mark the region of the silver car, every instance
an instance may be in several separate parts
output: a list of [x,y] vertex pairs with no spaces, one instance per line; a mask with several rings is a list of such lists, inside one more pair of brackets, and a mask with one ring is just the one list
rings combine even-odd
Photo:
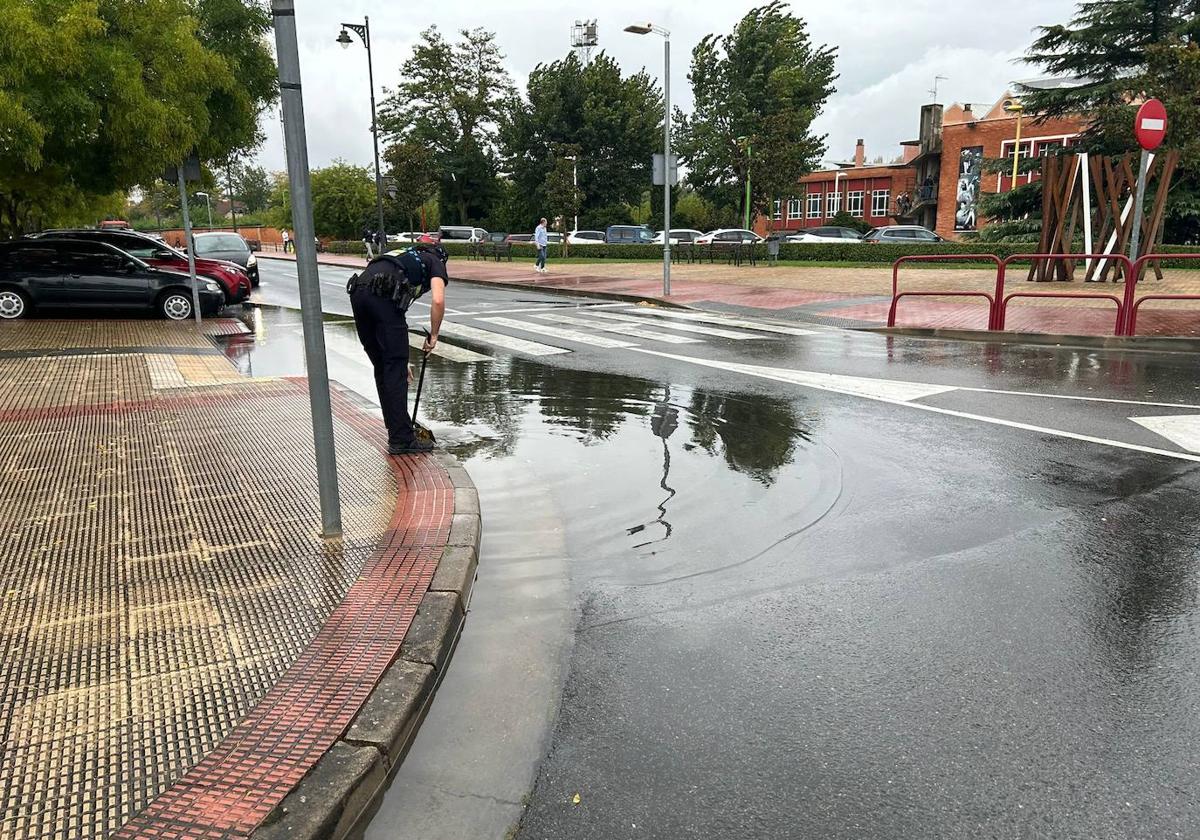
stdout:
[[193,234],[195,256],[204,258],[224,260],[236,263],[246,269],[253,287],[259,286],[259,272],[256,258],[243,237],[236,233],[224,232],[202,232]]

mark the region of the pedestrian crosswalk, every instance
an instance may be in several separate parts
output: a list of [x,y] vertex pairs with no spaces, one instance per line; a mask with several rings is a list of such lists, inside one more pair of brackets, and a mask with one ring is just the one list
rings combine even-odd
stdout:
[[[443,339],[435,353],[453,361],[470,362],[490,359],[484,353],[495,348],[535,357],[572,353],[581,347],[618,351],[653,344],[702,345],[714,340],[777,342],[784,337],[818,337],[830,334],[829,329],[796,327],[727,314],[644,307],[631,304],[603,304],[599,305],[550,305],[451,313],[442,326]],[[462,339],[479,348],[471,349],[453,344],[454,339]]]

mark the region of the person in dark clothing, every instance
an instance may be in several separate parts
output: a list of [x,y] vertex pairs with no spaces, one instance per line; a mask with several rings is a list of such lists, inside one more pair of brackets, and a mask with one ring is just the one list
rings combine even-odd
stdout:
[[426,291],[431,293],[430,331],[422,349],[427,354],[436,347],[445,309],[445,288],[448,281],[445,250],[439,248],[417,247],[399,253],[384,254],[371,261],[362,273],[351,278],[348,288],[358,336],[371,363],[388,434],[388,451],[392,456],[432,451],[433,444],[416,438],[407,405],[409,378],[409,343],[406,310],[413,300]]

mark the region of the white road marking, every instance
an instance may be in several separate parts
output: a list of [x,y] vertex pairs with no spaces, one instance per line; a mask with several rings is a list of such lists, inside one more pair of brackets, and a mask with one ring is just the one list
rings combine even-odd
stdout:
[[1179,403],[1145,401],[1077,395],[1053,394],[1033,392],[960,386],[957,390],[985,393],[1067,400],[1153,407],[1159,407],[1200,410],[1200,405]]
[[547,302],[541,305],[521,308],[505,309],[482,309],[469,312],[465,311],[459,314],[483,317],[484,316],[510,314],[518,314],[556,310],[576,311],[580,312],[603,308],[629,306],[624,302],[617,303],[578,305]]
[[505,334],[488,331],[450,321],[444,321],[440,332],[445,334],[454,335],[529,355],[536,356],[545,356],[572,352],[571,350],[526,340]]
[[628,324],[612,324],[596,321],[559,312],[549,312],[529,315],[536,319],[582,326],[607,332],[614,332],[646,340],[674,344],[686,344],[703,343],[698,339],[672,334],[659,332]]
[[478,320],[494,324],[537,334],[544,335],[606,349],[631,348],[637,345],[600,336],[590,335],[576,330],[500,317],[486,317]]
[[798,385],[857,396],[889,404],[906,406],[919,410],[1043,434],[1193,462],[1200,462],[1200,455],[1160,449],[1015,421],[949,409],[913,401],[921,396],[904,396],[904,389],[899,389],[893,397],[886,395],[890,389],[883,384],[914,386],[918,388],[936,388],[931,394],[957,390],[953,387],[924,386],[919,383],[890,383],[886,380],[873,380],[881,386],[866,387],[864,383],[872,381],[854,377],[835,377],[841,380],[861,379],[863,386],[852,390],[853,384],[818,378],[834,376],[803,371],[723,362],[673,354],[635,347],[636,352]]
[[1174,416],[1130,417],[1132,421],[1165,438],[1184,449],[1194,453],[1200,453],[1200,416],[1194,415],[1176,415]]
[[798,336],[807,336],[816,335],[823,331],[770,324],[765,324],[742,318],[642,307],[628,309],[628,311],[648,315],[727,326],[744,328],[773,333]]
[[[493,357],[483,354],[446,342],[440,338],[431,355],[439,356],[455,362],[466,363],[471,363],[483,361],[491,361]],[[409,338],[410,347],[417,349],[422,349],[425,337],[410,333]]]
[[594,317],[639,324],[653,323],[655,327],[670,329],[683,332],[740,340],[765,339],[765,336],[723,329],[712,326],[699,326],[694,324],[680,323],[673,323],[663,320],[655,320],[626,314],[602,312],[592,312]]

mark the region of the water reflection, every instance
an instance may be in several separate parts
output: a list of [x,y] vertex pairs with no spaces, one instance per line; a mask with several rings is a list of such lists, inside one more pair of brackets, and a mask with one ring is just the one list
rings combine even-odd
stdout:
[[[676,494],[676,490],[667,484],[670,472],[670,450],[667,441],[678,427],[678,409],[670,404],[670,384],[664,387],[665,395],[663,400],[656,405],[651,420],[651,432],[661,440],[663,457],[662,476],[659,487],[668,494],[657,506],[659,514],[652,523],[661,526],[663,533],[659,538],[636,544],[635,549],[643,548],[658,542],[664,542],[669,539],[673,531],[672,525],[666,519],[667,505]],[[646,530],[647,524],[641,524],[626,530],[629,535],[637,534]]]

